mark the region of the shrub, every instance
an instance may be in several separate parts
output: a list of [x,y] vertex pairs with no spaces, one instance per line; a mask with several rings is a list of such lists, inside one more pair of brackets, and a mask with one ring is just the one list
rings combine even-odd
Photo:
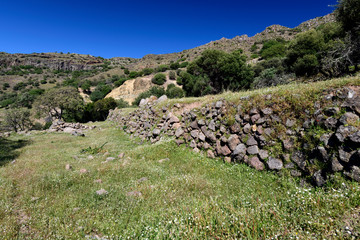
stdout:
[[99,84],[96,88],[95,91],[90,94],[90,99],[94,102],[98,101],[98,100],[102,99],[112,90],[110,86],[108,85],[103,84]]
[[172,63],[170,66],[170,69],[175,70],[177,70],[180,66],[181,65],[177,62],[174,62],[176,63]]
[[149,90],[142,93],[138,95],[138,96],[134,101],[131,105],[138,106],[141,100],[142,99],[149,98],[147,97],[153,96],[160,97],[166,93],[163,87],[153,86],[155,87],[150,88]]
[[172,98],[181,98],[185,96],[184,91],[180,88],[175,86],[174,84],[170,84],[167,89],[166,92],[167,97]]
[[159,73],[155,75],[152,79],[152,83],[159,85],[163,85],[166,81],[166,75],[161,73]]
[[156,68],[156,72],[166,72],[164,71],[169,70],[169,66],[167,65],[160,65]]
[[145,68],[144,70],[143,68],[143,74],[144,76],[149,75],[154,72],[154,69],[149,68]]
[[116,99],[117,108],[125,108],[129,107],[129,103],[121,98],[117,100]]
[[170,71],[169,74],[169,79],[172,80],[176,80],[176,73],[174,71]]

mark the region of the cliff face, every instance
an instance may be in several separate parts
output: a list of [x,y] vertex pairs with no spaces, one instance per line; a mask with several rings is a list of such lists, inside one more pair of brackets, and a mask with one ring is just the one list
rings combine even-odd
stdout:
[[[184,144],[197,152],[204,151],[209,158],[220,157],[226,162],[245,163],[260,171],[269,170],[310,181],[317,186],[322,186],[338,172],[356,181],[360,181],[360,87],[349,86],[335,89],[328,89],[316,97],[316,101],[305,104],[301,108],[301,103],[293,105],[289,102],[299,97],[299,93],[284,97],[270,94],[253,98],[248,97],[240,99],[238,103],[222,100],[184,111],[184,104],[175,104],[160,108],[151,103],[127,115],[123,115],[120,109],[110,113],[108,119],[117,122],[128,133],[138,137],[143,140],[148,140],[154,143],[162,139],[164,135],[173,136],[178,145]],[[311,94],[305,91],[304,95]],[[299,105],[301,109],[294,107]]]

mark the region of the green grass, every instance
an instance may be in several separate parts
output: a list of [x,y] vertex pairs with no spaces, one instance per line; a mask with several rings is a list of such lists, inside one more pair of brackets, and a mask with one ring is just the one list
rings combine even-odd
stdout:
[[[345,226],[350,227],[354,233],[360,231],[355,212],[360,208],[360,188],[358,183],[347,181],[338,176],[338,186],[328,186],[322,189],[301,188],[295,180],[269,172],[258,172],[244,165],[236,165],[226,164],[219,160],[209,159],[184,147],[178,147],[168,138],[153,145],[147,144],[139,145],[118,129],[107,123],[97,123],[98,128],[87,132],[85,138],[59,133],[39,133],[28,136],[12,136],[11,142],[25,141],[27,145],[12,149],[17,162],[13,163],[8,162],[0,168],[0,239],[80,239],[97,236],[109,239],[266,239],[274,238],[283,239],[316,239],[320,238],[331,239],[348,238],[344,231]],[[106,142],[103,151],[89,160],[86,154],[80,154],[81,149],[100,146]],[[108,156],[115,157],[121,152],[125,152],[125,158],[103,163]],[[129,191],[141,191],[142,197],[126,196]],[[98,196],[95,192],[102,188],[108,191],[107,195]],[[71,164],[73,169],[69,171],[65,169],[65,164]],[[79,173],[82,168],[88,169],[88,173]],[[101,179],[103,183],[95,183],[95,179]],[[167,157],[170,161],[157,162]],[[149,180],[139,182],[144,176]]]

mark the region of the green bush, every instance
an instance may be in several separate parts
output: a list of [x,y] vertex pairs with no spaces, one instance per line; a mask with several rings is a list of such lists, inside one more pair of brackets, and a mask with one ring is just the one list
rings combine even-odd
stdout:
[[243,55],[241,50],[235,51],[231,53],[227,53],[217,50],[210,49],[203,51],[200,57],[187,66],[187,72],[191,75],[182,74],[178,80],[179,84],[182,84],[187,96],[199,96],[211,93],[218,93],[222,91],[231,89],[232,91],[236,91],[249,88],[254,76],[254,73],[252,69],[246,62],[246,57]]
[[147,68],[143,69],[143,74],[144,76],[152,74],[154,71],[155,70],[150,68]]
[[125,108],[129,107],[129,103],[121,98],[117,100],[116,99],[117,108]]
[[170,64],[170,69],[174,70],[178,70],[176,69],[180,68],[180,64],[177,62]]
[[138,96],[134,101],[131,105],[138,106],[141,100],[142,99],[149,98],[147,97],[153,96],[160,97],[166,93],[163,87],[153,86],[155,87],[150,88],[149,90],[142,93],[138,95]]
[[169,66],[167,65],[160,65],[156,68],[156,72],[164,72],[168,70],[169,70]]
[[169,74],[169,79],[172,80],[176,80],[176,75],[175,71],[170,71]]
[[166,93],[167,97],[172,99],[173,98],[181,98],[185,96],[184,92],[181,88],[177,87],[173,84],[169,84],[167,88]]
[[95,91],[90,94],[90,99],[94,102],[98,101],[98,100],[102,99],[112,90],[110,86],[108,85],[103,84],[99,84],[96,88]]
[[161,73],[159,73],[155,75],[152,79],[152,83],[159,85],[163,85],[166,81],[166,75]]
[[269,40],[265,42],[262,48],[259,53],[260,53],[261,57],[265,59],[269,59],[277,57],[284,57],[286,53],[286,43],[285,41],[281,39],[276,39],[278,40]]

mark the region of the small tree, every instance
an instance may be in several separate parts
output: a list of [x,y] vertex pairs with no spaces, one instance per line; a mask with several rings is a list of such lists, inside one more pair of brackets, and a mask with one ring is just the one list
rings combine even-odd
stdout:
[[72,87],[63,87],[59,88],[56,88],[48,90],[34,102],[35,109],[40,116],[46,116],[50,115],[53,119],[62,119],[64,112],[71,113],[75,113],[82,110],[84,106],[82,98],[76,89]]
[[152,79],[152,83],[159,85],[163,85],[165,83],[166,79],[166,75],[161,73],[159,73],[155,75]]
[[31,127],[30,115],[30,111],[28,109],[22,108],[18,108],[16,109],[10,109],[5,112],[4,123],[5,128],[8,128],[16,132],[20,131],[24,131],[26,129]]

